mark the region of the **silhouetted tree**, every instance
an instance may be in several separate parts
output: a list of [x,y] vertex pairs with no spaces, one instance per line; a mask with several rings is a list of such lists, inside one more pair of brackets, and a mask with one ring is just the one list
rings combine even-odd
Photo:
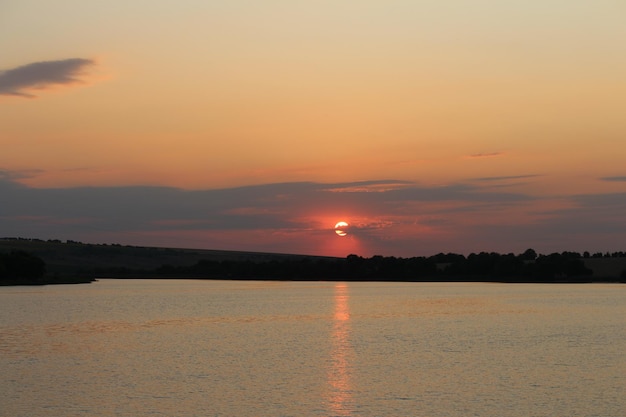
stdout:
[[519,256],[519,258],[525,261],[532,261],[536,259],[537,258],[537,254],[535,251],[535,250],[528,248],[524,253]]

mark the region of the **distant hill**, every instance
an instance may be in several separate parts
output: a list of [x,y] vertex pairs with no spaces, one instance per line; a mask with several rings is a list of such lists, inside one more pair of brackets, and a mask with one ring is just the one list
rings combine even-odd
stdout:
[[202,260],[217,261],[240,261],[263,262],[275,260],[320,259],[334,259],[326,257],[291,254],[233,251],[131,246],[115,244],[89,244],[73,241],[47,240],[16,238],[0,238],[0,252],[8,252],[12,250],[23,250],[39,257],[45,262],[48,275],[72,276],[97,275],[99,271],[123,270],[135,270],[152,271],[164,265],[179,267],[186,267],[191,266]]

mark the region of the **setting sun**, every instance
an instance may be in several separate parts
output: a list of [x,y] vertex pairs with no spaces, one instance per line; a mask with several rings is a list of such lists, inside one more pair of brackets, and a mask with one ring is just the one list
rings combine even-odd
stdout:
[[349,225],[347,222],[341,221],[335,224],[335,233],[339,236],[343,237],[347,235],[347,231],[346,229]]

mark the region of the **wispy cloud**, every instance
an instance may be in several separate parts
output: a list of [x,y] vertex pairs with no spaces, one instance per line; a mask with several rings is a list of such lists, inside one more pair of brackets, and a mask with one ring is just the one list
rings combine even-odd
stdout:
[[77,58],[72,58],[63,60],[35,62],[0,72],[0,95],[18,96],[28,98],[37,97],[29,91],[34,90],[43,90],[53,86],[64,85],[70,85],[83,82],[81,78],[86,72],[88,68],[95,65],[95,61],[89,59]]

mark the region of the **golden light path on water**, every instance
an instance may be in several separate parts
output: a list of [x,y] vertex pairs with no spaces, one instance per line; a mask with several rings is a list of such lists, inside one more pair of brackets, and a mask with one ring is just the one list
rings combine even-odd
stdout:
[[351,365],[350,361],[352,354],[352,347],[350,339],[350,319],[348,286],[344,283],[338,283],[335,287],[331,361],[331,365],[328,373],[329,389],[329,396],[328,400],[329,406],[334,416],[350,416],[353,405],[351,378]]

